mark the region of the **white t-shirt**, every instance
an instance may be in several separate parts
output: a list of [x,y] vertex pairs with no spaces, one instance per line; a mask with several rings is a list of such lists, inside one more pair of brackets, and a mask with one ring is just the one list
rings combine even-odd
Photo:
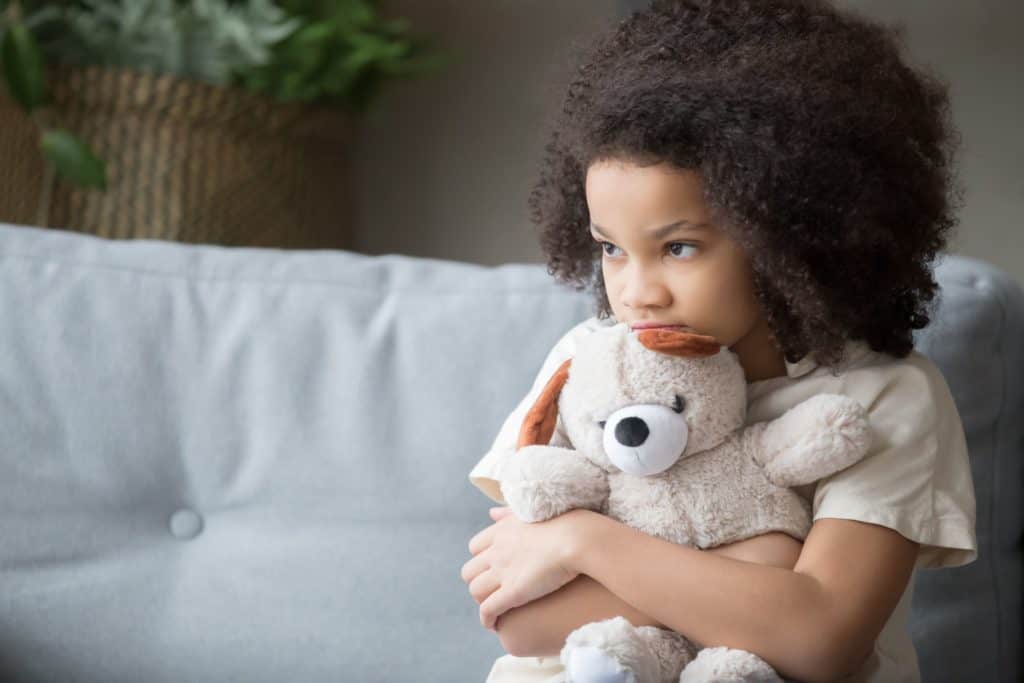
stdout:
[[[786,362],[787,375],[748,383],[748,424],[778,418],[790,408],[817,393],[837,393],[857,399],[867,409],[873,442],[868,455],[855,465],[812,484],[793,488],[812,503],[813,521],[824,517],[857,520],[892,528],[905,537],[921,544],[915,569],[964,566],[978,557],[975,530],[976,508],[973,483],[961,420],[944,377],[932,361],[915,350],[902,360],[873,350],[863,341],[847,342],[846,358],[834,376],[829,368],[819,366],[809,356],[795,363]],[[571,328],[551,349],[531,389],[504,422],[491,448],[468,474],[471,482],[497,503],[504,503],[498,483],[501,464],[514,450],[521,422],[551,375],[563,361],[573,355],[579,338],[600,327],[615,324],[617,320],[592,317]],[[876,641],[874,652],[860,672],[844,680],[854,683],[918,683],[920,679],[917,658],[907,626],[914,576]],[[515,657],[507,654],[495,662],[486,683],[555,681],[562,670],[558,657]],[[565,436],[559,419],[555,429]]]

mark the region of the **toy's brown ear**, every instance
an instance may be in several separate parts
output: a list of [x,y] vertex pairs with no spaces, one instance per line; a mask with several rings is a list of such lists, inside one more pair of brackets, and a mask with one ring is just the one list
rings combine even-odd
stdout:
[[695,333],[676,330],[655,328],[638,332],[639,341],[647,348],[654,351],[684,358],[697,358],[713,356],[720,352],[721,345],[714,337]]
[[558,397],[568,377],[572,359],[570,358],[563,362],[549,380],[533,405],[524,418],[520,431],[516,449],[531,445],[548,445],[553,435],[558,415]]

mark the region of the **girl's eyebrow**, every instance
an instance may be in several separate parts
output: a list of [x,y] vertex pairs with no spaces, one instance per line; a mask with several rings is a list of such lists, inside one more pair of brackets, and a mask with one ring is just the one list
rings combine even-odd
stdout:
[[[663,238],[680,228],[685,228],[695,230],[708,230],[712,227],[706,223],[696,223],[683,219],[672,223],[652,230],[649,234],[650,238],[656,240]],[[601,236],[607,239],[612,239],[603,231],[605,230],[591,221],[590,228]]]

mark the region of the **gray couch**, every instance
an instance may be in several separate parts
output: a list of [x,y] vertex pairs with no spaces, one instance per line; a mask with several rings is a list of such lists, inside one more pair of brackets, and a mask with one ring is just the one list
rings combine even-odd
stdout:
[[[478,622],[477,609],[459,575],[470,537],[488,524],[488,501],[466,478],[508,412],[526,391],[546,351],[570,325],[590,315],[590,295],[560,287],[535,263],[493,267],[392,255],[374,257],[339,251],[286,251],[187,245],[151,241],[117,242],[66,232],[0,225],[0,681],[162,682],[365,681],[482,681],[502,647]],[[980,559],[967,567],[917,573],[912,627],[926,681],[1020,681],[1022,482],[1024,439],[1024,295],[1016,283],[984,262],[950,256],[937,270],[944,291],[936,322],[920,335],[918,346],[944,370],[965,421],[977,488]]]

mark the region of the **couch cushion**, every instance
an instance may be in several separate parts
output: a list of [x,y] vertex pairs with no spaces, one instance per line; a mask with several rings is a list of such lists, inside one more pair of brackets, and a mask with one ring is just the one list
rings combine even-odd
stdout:
[[469,537],[488,524],[487,501],[466,483],[468,466],[485,448],[514,395],[527,391],[530,369],[568,324],[588,315],[585,296],[554,287],[542,269],[524,265],[490,267],[396,256],[371,257],[340,251],[291,252],[144,241],[111,241],[67,232],[0,226],[0,315],[5,333],[0,359],[0,679],[103,681],[337,681],[482,680],[501,647],[495,635],[479,626],[476,606],[460,577]]
[[961,256],[944,258],[936,267],[936,276],[942,288],[932,324],[917,333],[914,344],[940,368],[949,384],[964,425],[976,491],[978,560],[967,566],[917,573],[910,623],[924,681],[1020,681],[1023,671],[1021,660],[1022,573],[1024,526],[1021,491],[1024,480],[1024,334],[1024,293],[1019,283],[988,263]]

